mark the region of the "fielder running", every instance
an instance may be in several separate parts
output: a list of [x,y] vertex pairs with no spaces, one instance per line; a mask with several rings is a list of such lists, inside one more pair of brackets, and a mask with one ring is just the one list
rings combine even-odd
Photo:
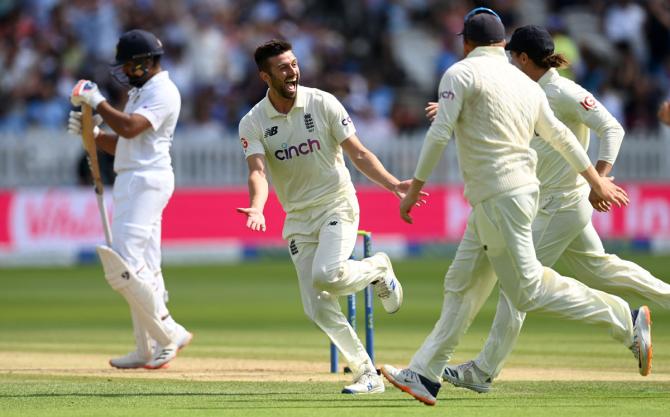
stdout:
[[[543,265],[551,267],[559,258],[567,265],[578,279],[591,286],[606,290],[628,290],[670,309],[670,285],[652,276],[648,271],[636,264],[606,253],[600,239],[591,222],[592,208],[589,202],[589,189],[587,184],[547,142],[536,138],[530,144],[539,156],[536,173],[540,183],[539,211],[532,225],[534,245],[538,259]],[[624,130],[614,118],[590,93],[574,82],[559,75],[556,69],[568,64],[565,58],[554,53],[554,44],[550,34],[542,27],[531,25],[516,29],[506,48],[511,51],[512,62],[544,90],[554,114],[571,129],[584,149],[588,149],[591,128],[601,139],[596,169],[601,176],[607,176],[611,170],[624,136]],[[446,366],[444,379],[457,386],[461,386],[479,392],[489,392],[493,378],[497,377],[516,343],[526,314],[517,310],[502,292],[495,317],[488,339],[477,358],[458,366]],[[591,199],[598,210],[603,211],[609,208],[591,192]],[[640,368],[644,376],[649,369]]]
[[327,92],[299,85],[300,70],[290,42],[273,40],[258,47],[254,55],[260,77],[268,86],[267,95],[244,116],[239,125],[240,138],[249,169],[248,183],[251,207],[237,209],[247,216],[247,227],[256,231],[266,231],[263,209],[268,197],[268,184],[265,171],[266,164],[271,174],[278,198],[286,214],[283,235],[298,275],[301,297],[306,315],[324,331],[343,355],[353,372],[353,384],[346,386],[342,392],[352,394],[380,393],[384,391],[384,385],[364,347],[341,310],[337,297],[355,293],[372,284],[386,311],[393,314],[400,308],[402,301],[402,287],[395,276],[389,256],[381,252],[361,261],[349,259],[355,245],[359,220],[359,209],[354,188],[343,158],[343,149],[358,169],[374,182],[402,198],[410,181],[401,182],[388,173],[376,157],[360,143],[350,117],[337,99]]
[[465,184],[465,195],[473,208],[454,260],[445,277],[444,289],[445,293],[441,316],[434,329],[414,356],[408,368],[402,370],[386,365],[381,369],[384,376],[393,384],[425,404],[434,405],[444,370],[455,348],[494,286],[497,278],[502,292],[517,310],[549,312],[563,318],[608,325],[614,338],[632,351],[643,367],[649,367],[651,360],[650,314],[647,307],[641,307],[635,317],[625,301],[618,297],[596,290],[541,265],[537,259],[533,245],[531,225],[537,211],[539,195],[538,182],[535,172],[536,155],[529,145],[535,130],[555,148],[574,170],[581,173],[599,198],[617,205],[628,204],[626,193],[606,178],[600,177],[577,139],[553,114],[542,89],[508,61],[504,50],[505,30],[499,17],[491,9],[477,8],[467,15],[464,22],[463,39],[465,58],[448,69],[440,81],[438,113],[428,132],[410,189],[400,205],[401,217],[411,223],[410,211],[419,197],[419,192],[432,171],[437,165],[453,131],[455,135],[460,165]]
[[[163,50],[161,42],[151,33],[141,30],[131,30],[121,36],[117,45],[116,60],[112,75],[125,85],[134,87],[128,93],[128,101],[123,112],[114,109],[99,91],[96,83],[81,79],[72,90],[71,103],[76,106],[87,104],[98,113],[94,134],[97,147],[115,156],[114,169],[117,175],[113,189],[114,211],[112,226],[113,247],[99,246],[98,251],[108,281],[112,287],[123,295],[130,307],[136,345],[136,349],[124,356],[110,360],[110,365],[117,368],[142,368],[155,369],[164,366],[176,356],[177,350],[187,345],[193,336],[172,318],[166,306],[167,295],[161,270],[160,242],[162,213],[174,191],[174,176],[169,152],[181,105],[180,94],[166,72],[161,69],[160,60]],[[70,112],[69,131],[78,136],[81,132],[81,112]],[[104,120],[114,133],[103,132],[96,126]]]

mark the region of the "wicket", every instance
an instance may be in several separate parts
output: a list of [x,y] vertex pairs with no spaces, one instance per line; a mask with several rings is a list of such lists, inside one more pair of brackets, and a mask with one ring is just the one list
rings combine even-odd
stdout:
[[[365,318],[366,350],[374,365],[375,360],[374,353],[374,331],[373,308],[373,294],[372,285],[368,285],[364,290],[365,308]],[[356,294],[352,294],[347,297],[347,305],[348,307],[347,318],[353,329],[356,330]],[[371,256],[372,233],[368,231],[360,230],[356,234],[363,237],[363,258]],[[330,373],[338,373],[338,349],[332,342],[330,345]],[[345,374],[348,370],[348,367],[345,367]]]

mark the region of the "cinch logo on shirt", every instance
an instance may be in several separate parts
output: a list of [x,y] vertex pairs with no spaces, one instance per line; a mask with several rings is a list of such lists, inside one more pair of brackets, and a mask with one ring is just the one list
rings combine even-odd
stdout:
[[277,150],[275,153],[275,157],[280,160],[286,160],[291,159],[295,156],[296,157],[309,154],[316,150],[320,150],[320,142],[316,139],[308,139],[307,142],[304,142],[297,145],[288,146],[287,142],[281,144],[282,149]]

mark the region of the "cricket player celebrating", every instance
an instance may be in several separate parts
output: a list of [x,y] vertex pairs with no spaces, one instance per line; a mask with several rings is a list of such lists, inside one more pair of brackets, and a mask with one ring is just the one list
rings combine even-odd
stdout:
[[445,146],[454,131],[461,170],[465,184],[465,195],[473,208],[454,260],[445,278],[445,295],[441,316],[434,329],[414,356],[408,368],[402,370],[386,365],[381,369],[384,376],[393,384],[425,404],[434,405],[444,370],[457,344],[486,299],[497,279],[508,300],[519,311],[545,311],[563,318],[608,325],[614,338],[632,350],[642,367],[649,368],[651,361],[650,313],[647,307],[641,307],[635,315],[621,298],[590,288],[574,279],[563,277],[537,260],[533,244],[531,224],[537,212],[539,192],[535,171],[536,155],[529,145],[535,131],[556,149],[575,171],[581,173],[597,196],[606,203],[628,204],[627,194],[608,179],[599,176],[579,142],[567,127],[556,119],[541,88],[508,61],[504,50],[505,30],[499,17],[491,9],[477,8],[466,15],[462,36],[466,58],[447,69],[440,83],[438,113],[427,134],[411,186],[399,207],[402,218],[411,223],[409,212],[419,198],[419,193],[430,173],[438,163]]
[[[175,357],[178,350],[190,342],[192,335],[172,319],[166,306],[167,296],[161,270],[160,242],[162,213],[174,190],[174,177],[169,152],[181,105],[180,94],[166,72],[161,69],[160,60],[163,50],[161,42],[151,33],[141,30],[131,30],[121,36],[117,45],[116,60],[112,75],[124,84],[131,86],[128,101],[123,112],[112,107],[100,92],[96,84],[87,80],[80,80],[72,90],[71,103],[76,106],[87,104],[98,113],[96,124],[105,121],[114,133],[103,132],[96,125],[94,132],[97,147],[115,156],[114,169],[117,174],[113,188],[114,212],[112,225],[113,247],[100,246],[98,252],[108,281],[112,287],[123,295],[130,307],[136,345],[136,349],[127,355],[110,360],[110,365],[117,368],[143,368],[154,369],[162,367]],[[81,112],[70,112],[69,131],[78,135],[81,131]]]
[[389,257],[381,252],[360,261],[349,259],[355,245],[359,220],[359,209],[354,188],[343,158],[343,149],[358,169],[374,182],[402,198],[410,181],[400,182],[385,169],[375,155],[365,148],[357,137],[351,119],[339,101],[329,93],[299,85],[300,70],[290,43],[280,40],[272,40],[256,48],[254,56],[261,78],[268,86],[267,95],[246,114],[239,124],[240,138],[249,169],[248,183],[251,207],[237,209],[247,216],[246,226],[255,231],[266,231],[263,211],[268,195],[267,166],[286,216],[283,232],[298,275],[301,297],[306,315],[324,331],[343,355],[353,372],[353,384],[346,386],[342,392],[352,394],[380,393],[384,391],[384,385],[364,347],[342,312],[337,297],[352,294],[372,284],[386,311],[393,314],[400,308],[403,295],[401,286],[394,274]]
[[[532,227],[534,245],[538,259],[544,266],[552,266],[559,258],[567,264],[578,279],[590,285],[607,290],[629,290],[670,309],[670,285],[656,278],[641,266],[605,252],[601,241],[591,222],[592,208],[589,202],[589,189],[586,183],[546,141],[537,138],[530,143],[539,156],[536,173],[540,183],[539,210]],[[565,58],[554,52],[554,44],[550,34],[539,26],[529,25],[517,29],[505,49],[511,50],[512,62],[544,90],[554,114],[571,129],[585,150],[589,147],[590,128],[594,130],[601,139],[596,169],[601,176],[608,176],[616,157],[625,131],[609,112],[587,91],[577,84],[559,75],[556,69],[568,64]],[[458,366],[446,366],[444,379],[455,385],[481,392],[489,392],[492,381],[500,372],[515,344],[526,314],[517,310],[503,292],[498,303],[497,311],[488,340],[477,358]],[[608,210],[608,205],[591,192],[591,200],[599,211]],[[650,370],[642,366],[639,371],[645,376]]]

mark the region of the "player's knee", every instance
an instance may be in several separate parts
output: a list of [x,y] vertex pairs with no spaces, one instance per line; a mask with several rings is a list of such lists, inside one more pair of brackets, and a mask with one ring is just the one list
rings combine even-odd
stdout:
[[328,299],[331,297],[328,293],[322,292],[318,297],[310,302],[304,303],[303,308],[305,315],[313,322],[319,326],[324,322],[324,317],[328,317],[328,308],[324,305],[324,301],[328,301],[324,297]]
[[510,301],[515,309],[522,313],[528,312],[533,310],[537,308],[537,303],[534,297],[524,291],[522,291],[514,297],[510,297]]
[[314,285],[318,290],[325,291],[332,291],[341,281],[346,272],[346,262],[338,262],[338,263],[327,265],[315,265],[312,271]]

